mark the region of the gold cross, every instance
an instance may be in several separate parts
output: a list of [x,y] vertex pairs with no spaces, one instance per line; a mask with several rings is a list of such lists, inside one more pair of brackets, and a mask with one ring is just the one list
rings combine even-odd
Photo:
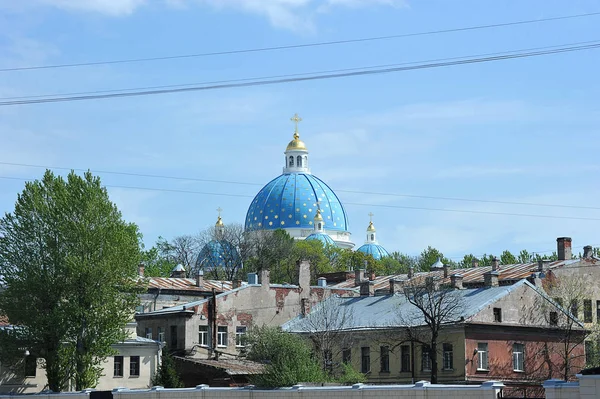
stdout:
[[368,214],[370,218],[371,223],[372,221],[372,217],[375,215],[371,212]]
[[299,117],[297,113],[295,113],[295,114],[290,120],[295,123],[295,128],[294,135],[298,135],[298,123],[302,121],[302,118]]
[[220,218],[221,214],[221,213],[223,209],[220,207],[219,206],[216,210],[218,211],[218,215]]

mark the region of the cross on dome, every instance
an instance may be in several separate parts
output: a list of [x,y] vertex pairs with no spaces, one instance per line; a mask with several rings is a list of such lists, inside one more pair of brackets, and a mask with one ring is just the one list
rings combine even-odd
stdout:
[[289,119],[295,124],[294,137],[296,139],[300,138],[299,137],[298,130],[298,125],[302,120],[302,118],[297,115],[299,114],[295,113],[293,117]]

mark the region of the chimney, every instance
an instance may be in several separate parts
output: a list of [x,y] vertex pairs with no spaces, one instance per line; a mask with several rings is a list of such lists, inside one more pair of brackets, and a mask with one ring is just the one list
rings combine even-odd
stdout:
[[558,260],[562,261],[563,260],[570,260],[572,257],[572,249],[571,247],[572,243],[572,239],[569,237],[558,237],[557,240],[557,250]]
[[447,278],[449,274],[449,270],[450,266],[448,264],[444,264],[443,267],[444,278]]
[[186,276],[186,271],[182,264],[178,264],[171,272],[170,278],[185,278]]
[[389,281],[389,293],[393,295],[397,293],[398,293],[402,292],[403,284],[404,283],[400,280],[396,280],[392,278]]
[[138,266],[138,276],[143,277],[144,277],[145,267],[144,263],[140,263]]
[[452,274],[450,278],[451,280],[451,284],[452,288],[457,289],[463,289],[463,276],[460,274],[455,274],[457,273],[453,274]]
[[591,259],[593,256],[593,247],[590,245],[585,245],[584,248],[583,258],[586,259]]
[[486,273],[484,273],[484,285],[487,287],[498,287],[499,283],[499,272],[494,270],[491,271]]
[[492,271],[498,271],[499,269],[499,260],[495,256],[492,260]]
[[242,280],[240,279],[234,279],[232,282],[232,289],[234,289],[238,288],[242,286]]
[[376,277],[376,274],[373,272],[372,271],[369,275],[369,279],[370,281],[374,281]]
[[540,272],[544,272],[548,270],[549,270],[549,266],[551,262],[551,260],[544,260],[540,259],[539,261],[538,259],[538,271]]
[[366,281],[362,281],[360,285],[360,296],[374,296],[375,290],[374,282],[367,280]]
[[364,269],[360,269],[355,271],[355,286],[359,286],[364,279],[365,270]]
[[270,285],[270,271],[267,269],[264,269],[260,270],[260,282],[261,286],[268,289]]
[[472,267],[474,268],[479,267],[479,260],[475,258],[472,261]]
[[309,314],[310,312],[310,302],[308,298],[302,298],[301,301],[301,305],[302,315],[305,316]]
[[327,287],[327,282],[326,278],[322,277],[319,277],[317,281],[317,286],[320,287]]
[[203,275],[204,273],[202,269],[199,269],[196,276],[196,286],[199,287],[203,287],[204,284],[204,280]]
[[407,276],[409,279],[413,277],[414,271],[414,270],[413,266],[409,266],[409,268]]
[[256,273],[248,273],[248,284],[253,285],[259,284],[258,283],[258,277]]
[[311,278],[310,271],[310,262],[306,260],[297,261],[298,285],[301,290],[301,298],[308,298],[310,294],[310,282]]

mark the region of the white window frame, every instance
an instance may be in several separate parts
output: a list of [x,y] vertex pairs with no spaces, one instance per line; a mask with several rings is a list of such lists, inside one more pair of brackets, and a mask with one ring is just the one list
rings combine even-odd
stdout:
[[247,327],[245,326],[237,326],[236,329],[235,337],[236,347],[241,348],[245,347],[244,340],[245,336],[247,332]]
[[[450,343],[447,343],[443,344],[443,370],[453,370],[453,345]],[[446,349],[450,348],[450,350]]]
[[477,368],[478,371],[488,371],[489,364],[489,360],[488,343],[486,342],[484,343],[478,343],[477,350],[478,361]]
[[150,327],[146,327],[145,330],[145,338],[150,339],[152,339],[152,328]]
[[525,345],[521,343],[514,343],[513,346],[513,371],[518,372],[524,372],[525,365],[524,364],[524,359]]
[[164,328],[162,327],[158,327],[157,330],[157,340],[162,343],[163,342],[165,342],[165,335]]
[[227,330],[227,326],[218,326],[217,329],[217,347],[227,347],[227,335],[228,331]]
[[207,347],[209,346],[209,329],[207,325],[199,325],[199,331],[198,329],[199,337],[199,341],[198,341],[200,346]]

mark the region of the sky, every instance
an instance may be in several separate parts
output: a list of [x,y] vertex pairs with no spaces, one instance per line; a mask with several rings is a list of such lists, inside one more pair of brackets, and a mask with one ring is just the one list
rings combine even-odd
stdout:
[[[250,202],[259,189],[283,170],[283,153],[294,132],[290,117],[297,113],[303,118],[298,131],[308,147],[312,173],[328,183],[345,205],[354,243],[362,245],[371,211],[380,243],[389,250],[415,255],[431,244],[450,258],[460,259],[466,254],[500,254],[503,250],[541,252],[556,250],[556,237],[571,236],[575,253],[585,245],[600,246],[599,222],[600,82],[597,77],[600,49],[510,60],[333,79],[134,97],[0,107],[0,212],[11,212],[25,180],[40,178],[46,166],[63,175],[69,168],[90,169],[100,176],[125,219],[138,224],[148,247],[158,238],[197,233],[214,224],[220,206],[225,223],[242,223]],[[509,0],[501,2],[474,0],[187,0],[0,0],[0,69],[158,57],[283,46],[414,33],[599,12],[600,3],[590,0]],[[17,97],[210,82],[414,62],[599,40],[600,15],[571,19],[371,41],[245,53],[75,67],[0,71],[0,100]],[[539,205],[504,204],[488,201],[530,203]],[[171,178],[145,177],[134,174],[166,176]]]

